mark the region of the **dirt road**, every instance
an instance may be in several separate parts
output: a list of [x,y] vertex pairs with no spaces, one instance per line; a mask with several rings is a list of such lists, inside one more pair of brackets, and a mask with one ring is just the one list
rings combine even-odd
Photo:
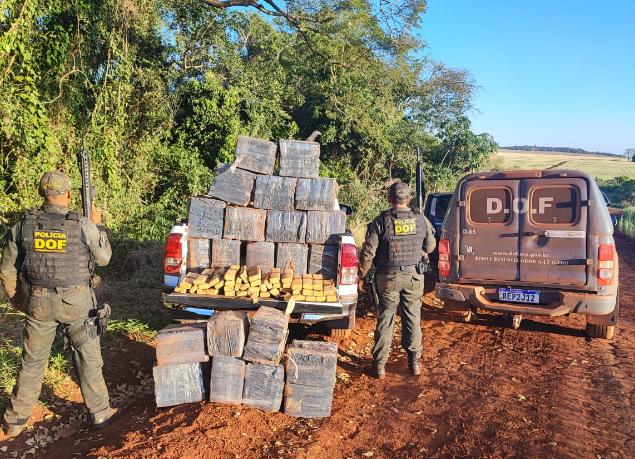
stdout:
[[[423,311],[424,346],[423,375],[417,379],[408,374],[405,354],[395,347],[387,368],[388,378],[380,382],[363,374],[363,366],[368,363],[375,318],[372,306],[366,301],[359,305],[359,321],[352,338],[341,342],[337,383],[331,418],[319,420],[302,420],[239,406],[200,403],[156,410],[146,376],[151,373],[152,347],[139,348],[132,342],[124,346],[117,359],[107,358],[111,386],[126,387],[134,401],[121,421],[98,433],[64,426],[65,438],[27,456],[57,459],[79,457],[124,458],[366,458],[576,458],[635,458],[635,411],[633,407],[635,372],[635,248],[627,238],[617,236],[621,267],[621,320],[613,341],[585,339],[585,317],[526,318],[516,331],[501,316],[481,312],[475,324],[457,324],[447,321],[448,316],[434,305],[433,297],[427,296]],[[18,457],[33,445],[23,445],[28,435],[8,444],[7,457]],[[56,426],[44,421],[36,424],[38,433]]]

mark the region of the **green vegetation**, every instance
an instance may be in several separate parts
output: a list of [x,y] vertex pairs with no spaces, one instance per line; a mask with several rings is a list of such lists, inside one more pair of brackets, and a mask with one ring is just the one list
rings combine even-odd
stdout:
[[631,237],[635,237],[635,207],[630,206],[624,209],[623,213],[620,217],[618,227],[624,233]]
[[[290,137],[303,139],[316,129],[321,132],[323,174],[336,177],[341,186],[339,199],[361,210],[352,219],[363,223],[375,209],[367,191],[379,192],[396,179],[413,182],[416,145],[421,147],[427,162],[430,189],[445,187],[456,177],[480,165],[496,146],[489,135],[473,135],[465,115],[471,108],[476,86],[468,71],[451,69],[425,55],[425,41],[411,32],[420,25],[426,2],[317,0],[285,3],[278,14],[270,6],[255,14],[252,9],[228,8],[226,3],[194,0],[47,2],[38,5],[29,0],[6,0],[0,20],[0,155],[0,225],[11,223],[20,212],[39,203],[35,185],[44,170],[59,169],[67,172],[78,186],[80,179],[75,157],[84,136],[93,161],[93,180],[99,187],[98,206],[103,207],[105,224],[123,238],[162,241],[175,218],[185,215],[186,196],[207,191],[216,161],[232,161],[236,138],[240,133],[273,140]],[[79,194],[75,191],[73,207],[79,209]]]

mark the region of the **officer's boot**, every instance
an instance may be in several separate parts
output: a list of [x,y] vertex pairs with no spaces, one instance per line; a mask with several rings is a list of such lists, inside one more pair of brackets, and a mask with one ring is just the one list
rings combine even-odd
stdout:
[[385,369],[385,365],[376,363],[377,362],[373,362],[371,366],[368,369],[369,374],[373,377],[377,379],[385,379],[386,375]]
[[419,376],[421,373],[421,365],[418,359],[414,360],[409,360],[409,367],[411,374],[415,376]]
[[25,429],[26,425],[27,424],[5,424],[4,428],[6,437],[9,438],[13,438],[18,436]]

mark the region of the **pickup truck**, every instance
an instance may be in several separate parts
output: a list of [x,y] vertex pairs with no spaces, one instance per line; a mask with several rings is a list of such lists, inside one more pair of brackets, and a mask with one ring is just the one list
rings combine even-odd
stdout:
[[[286,302],[275,299],[262,298],[254,305],[250,299],[208,295],[182,294],[173,293],[175,289],[186,274],[187,244],[188,225],[186,220],[179,220],[171,229],[165,244],[163,293],[165,306],[169,308],[174,322],[189,322],[203,320],[211,316],[216,310],[255,310],[262,305],[274,307],[281,310],[285,310]],[[357,283],[357,248],[353,235],[348,231],[338,236],[339,256],[336,283],[339,301],[335,303],[319,303],[303,301],[297,301],[289,322],[311,325],[319,325],[316,330],[336,339],[349,336],[355,324],[355,311],[358,298]],[[342,210],[349,212],[346,206],[341,206]]]
[[436,285],[435,292],[454,321],[471,322],[477,308],[502,312],[511,317],[514,328],[518,328],[523,315],[555,316],[573,314],[586,315],[586,332],[589,337],[611,339],[619,317],[619,267],[613,232],[614,220],[609,213],[606,200],[595,181],[589,174],[580,171],[555,169],[554,170],[504,171],[476,173],[462,178],[456,187],[444,220],[438,250],[439,256],[438,267],[440,280]]

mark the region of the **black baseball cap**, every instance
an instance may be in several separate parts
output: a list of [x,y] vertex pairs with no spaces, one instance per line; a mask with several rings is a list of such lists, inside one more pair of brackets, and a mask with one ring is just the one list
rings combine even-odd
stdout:
[[389,189],[389,196],[393,201],[401,203],[404,202],[409,202],[411,198],[411,192],[410,188],[406,183],[400,182],[395,182]]

